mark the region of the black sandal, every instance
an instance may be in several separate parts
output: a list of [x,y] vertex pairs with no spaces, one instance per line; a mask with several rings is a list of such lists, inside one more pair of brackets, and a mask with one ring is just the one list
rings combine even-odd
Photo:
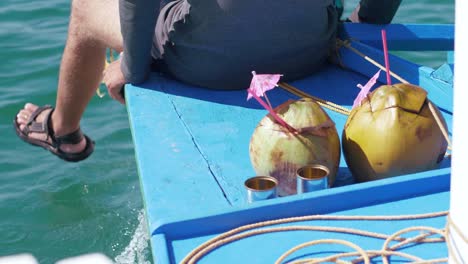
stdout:
[[[54,108],[49,105],[41,106],[33,112],[29,118],[23,130],[21,130],[15,116],[14,123],[16,133],[21,139],[30,144],[35,146],[39,146],[49,151],[60,158],[67,161],[76,162],[83,160],[90,156],[93,152],[95,143],[87,136],[83,134],[80,128],[73,132],[63,136],[55,136],[50,124],[50,118]],[[86,146],[83,151],[76,153],[70,153],[64,152],[59,148],[63,144],[78,144],[84,137],[86,140]],[[28,137],[30,132],[47,134],[47,138],[45,141]],[[48,109],[52,109],[45,118],[43,122],[35,122],[36,119],[39,114]],[[51,144],[47,141],[50,137]]]

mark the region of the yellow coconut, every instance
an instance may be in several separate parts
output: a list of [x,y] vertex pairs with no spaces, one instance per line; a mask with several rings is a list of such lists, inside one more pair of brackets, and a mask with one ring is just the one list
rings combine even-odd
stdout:
[[[398,84],[390,86],[386,85],[380,87],[366,97],[360,105],[352,110],[345,125],[342,137],[343,153],[349,168],[356,180],[362,182],[433,169],[443,160],[447,147],[447,143],[428,105],[427,92],[420,87],[408,84]],[[439,111],[435,110],[439,116],[446,128],[446,123]]]
[[274,121],[273,117],[267,115],[260,121],[251,138],[250,145],[250,157],[253,167],[258,175],[269,175],[275,177],[279,182],[278,192],[280,196],[290,195],[296,193],[296,172],[298,168],[310,164],[319,164],[327,166],[330,170],[329,185],[333,184],[339,164],[340,156],[340,141],[334,124],[325,111],[316,103],[309,99],[303,99],[296,101],[289,101],[277,107],[274,111],[290,125],[299,131],[299,133],[291,133]]

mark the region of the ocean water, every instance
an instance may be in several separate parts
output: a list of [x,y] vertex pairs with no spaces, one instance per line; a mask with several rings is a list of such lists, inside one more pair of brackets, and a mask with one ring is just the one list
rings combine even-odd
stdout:
[[[0,256],[29,252],[43,263],[53,263],[59,259],[94,252],[102,252],[118,263],[151,263],[151,256],[130,130],[125,108],[108,97],[94,97],[86,111],[81,126],[97,143],[95,153],[86,161],[76,164],[65,163],[41,149],[32,147],[17,138],[12,127],[12,122],[17,110],[30,101],[39,104],[55,104],[57,74],[66,36],[70,5],[70,1],[60,0],[37,1],[19,0],[1,0],[0,5],[0,217]],[[403,2],[394,20],[400,23],[454,23],[454,0],[419,0]],[[445,52],[405,52],[400,54],[413,61],[433,67],[440,65],[445,59]],[[346,0],[345,16],[349,14],[359,0]]]

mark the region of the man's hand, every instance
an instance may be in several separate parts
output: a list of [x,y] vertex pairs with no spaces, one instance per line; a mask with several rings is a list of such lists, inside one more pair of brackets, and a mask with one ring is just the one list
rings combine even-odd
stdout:
[[106,86],[110,97],[120,102],[120,103],[125,104],[125,100],[122,96],[121,91],[126,82],[120,66],[121,64],[121,57],[119,59],[109,64],[103,72],[103,82]]
[[359,18],[359,14],[358,16],[360,9],[360,4],[357,5],[357,6],[351,14],[349,18],[350,21],[354,23],[359,23],[361,22]]

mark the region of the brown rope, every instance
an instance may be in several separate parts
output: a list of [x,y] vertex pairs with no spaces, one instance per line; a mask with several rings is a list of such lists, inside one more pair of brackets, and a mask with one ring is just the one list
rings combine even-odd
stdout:
[[[397,256],[406,258],[417,262],[422,261],[426,261],[407,253],[401,252],[392,251],[374,250],[366,250],[365,252],[369,259],[384,255],[387,256]],[[360,256],[360,252],[352,252],[348,253],[343,253],[337,254],[320,259],[320,262],[336,262],[340,259],[337,258],[346,258],[356,256]],[[318,261],[314,259],[303,259],[305,260],[294,261],[289,264],[295,264],[310,263],[310,261]],[[361,257],[353,260],[348,263],[352,264],[355,263],[362,262],[363,257],[361,254]]]
[[[387,240],[389,236],[384,234],[349,228],[332,227],[310,226],[289,226],[287,227],[266,228],[262,229],[252,230],[241,234],[233,235],[227,237],[213,242],[208,245],[195,254],[187,263],[195,263],[203,256],[217,248],[229,243],[253,236],[263,234],[276,232],[295,231],[314,231],[329,232],[350,234],[375,238]],[[421,242],[428,243],[443,242],[439,239],[421,239]],[[403,241],[406,239],[398,237],[394,237],[393,240],[398,241]],[[180,263],[186,263],[184,260]]]
[[[461,237],[464,242],[468,244],[468,239],[454,222],[450,215],[447,215],[447,225],[455,230],[457,234]],[[448,231],[448,228],[447,229]]]
[[447,246],[449,253],[450,256],[453,256],[453,260],[456,264],[460,263],[457,257],[457,254],[455,254],[453,246],[451,242],[450,235],[450,231],[452,227],[460,238],[461,237],[464,243],[468,244],[468,239],[454,222],[450,215],[447,215],[447,219],[445,231],[446,240]]
[[[291,249],[278,258],[275,264],[279,264],[284,261],[287,257],[296,251],[303,248],[308,246],[312,246],[318,244],[339,244],[344,245],[350,247],[354,249],[361,255],[364,260],[364,264],[369,264],[370,260],[366,252],[360,247],[355,244],[348,241],[335,239],[323,239],[321,240],[317,240],[304,243],[297,246]],[[319,263],[330,262],[327,257],[322,259],[312,259],[310,263]],[[338,259],[331,259],[336,261]]]
[[421,261],[417,261],[410,263],[413,264],[427,264],[442,263],[446,263],[448,262],[448,258],[441,258],[439,259],[425,260]]
[[[344,220],[355,221],[359,220],[368,221],[389,221],[412,220],[438,217],[447,215],[447,211],[433,213],[413,215],[387,216],[347,216],[325,215],[315,215],[296,217],[286,218],[261,222],[242,226],[219,235],[209,240],[193,250],[180,263],[195,263],[202,257],[214,249],[219,247],[225,244],[251,236],[261,234],[272,232],[295,230],[320,230],[332,232],[355,231],[360,235],[364,234],[373,235],[377,235],[379,239],[385,236],[387,240],[389,236],[376,233],[359,230],[355,230],[343,228],[329,227],[314,227],[294,226],[274,228],[254,230],[247,232],[244,231],[267,226],[303,221],[324,220]],[[427,239],[425,238],[421,241],[430,242],[440,242],[440,239]],[[402,241],[402,238],[394,237],[393,240]],[[239,233],[244,232],[246,233],[239,234]]]
[[449,137],[448,132],[440,119],[435,109],[435,107],[431,101],[429,100],[427,100],[429,108],[435,119],[444,137],[448,144],[448,149],[451,150],[452,150],[452,146],[451,141]]
[[[427,242],[426,237],[433,235],[434,233],[430,232],[429,233],[425,233],[414,237],[412,238],[406,239],[399,243],[389,248],[390,252],[397,253],[394,251],[401,247],[410,243],[414,243],[416,242],[421,243],[425,243]],[[380,251],[370,252],[369,250],[368,254],[369,254],[371,259],[378,256],[382,255],[382,252],[387,252],[385,248]],[[444,242],[446,238],[440,238],[438,239],[433,239],[434,242]],[[358,258],[354,260],[353,259],[353,263],[357,263],[362,261],[362,258]],[[407,256],[402,256],[410,259],[412,258],[408,256]],[[399,237],[394,237],[393,240],[397,240],[395,239]]]
[[278,86],[287,91],[300,97],[309,98],[317,102],[321,106],[329,109],[342,114],[345,115],[349,115],[351,111],[348,109],[337,104],[335,104],[329,101],[311,95],[289,84],[284,82],[279,82]]
[[[337,41],[339,45],[348,49],[372,64],[385,72],[386,72],[386,67],[382,65],[358,50],[351,46],[351,41],[347,40],[348,41],[344,41],[339,39]],[[402,83],[410,83],[407,81],[403,78],[395,73],[391,71],[390,70],[390,75]]]
[[[394,238],[398,237],[402,234],[414,231],[417,231],[426,230],[433,234],[438,234],[445,238],[445,232],[442,230],[437,229],[430,227],[418,226],[420,227],[411,227],[403,229],[395,233],[387,239],[384,243],[382,250],[385,251],[387,250],[390,242],[394,240]],[[388,259],[386,256],[382,256],[384,264],[389,264]],[[400,243],[400,244],[404,245],[409,243]]]

